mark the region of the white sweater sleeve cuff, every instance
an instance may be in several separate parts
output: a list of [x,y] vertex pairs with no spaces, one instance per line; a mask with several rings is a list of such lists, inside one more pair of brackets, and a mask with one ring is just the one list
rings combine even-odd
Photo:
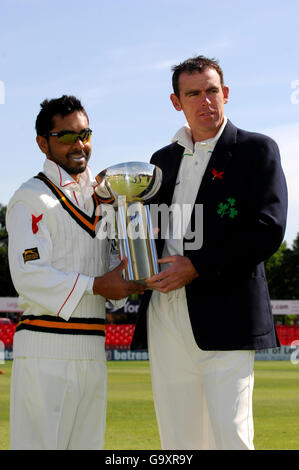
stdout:
[[94,295],[93,289],[94,281],[94,277],[90,277],[89,281],[87,285],[86,292],[87,294]]
[[111,304],[116,308],[119,309],[123,307],[126,303],[128,299],[128,297],[125,298],[117,300],[114,300],[108,299]]
[[90,281],[90,277],[80,274],[78,274],[76,278],[73,286],[67,296],[58,313],[58,316],[62,318],[67,321],[68,321],[81,299],[84,294],[85,293]]
[[[116,300],[108,299],[111,304],[118,309],[122,308],[125,304],[126,303],[128,298],[127,297],[119,300]],[[87,285],[85,293],[90,295],[94,295],[93,289],[94,281],[94,277],[90,277],[89,281]]]

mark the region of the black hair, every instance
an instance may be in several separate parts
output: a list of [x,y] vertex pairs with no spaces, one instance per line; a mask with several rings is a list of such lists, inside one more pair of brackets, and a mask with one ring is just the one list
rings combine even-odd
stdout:
[[179,77],[182,72],[185,72],[191,74],[196,72],[200,72],[200,73],[209,68],[215,69],[218,73],[220,77],[221,85],[224,86],[223,72],[216,59],[210,59],[204,56],[200,55],[192,58],[190,58],[179,64],[172,67],[173,76],[172,77],[172,84],[174,93],[178,98],[180,93],[179,86]]
[[63,95],[61,98],[53,99],[49,100],[45,99],[40,105],[42,109],[40,111],[36,119],[35,127],[37,135],[43,136],[47,136],[49,132],[53,129],[54,125],[54,119],[53,119],[55,115],[67,116],[75,111],[79,111],[84,113],[88,119],[87,114],[79,99],[74,96]]

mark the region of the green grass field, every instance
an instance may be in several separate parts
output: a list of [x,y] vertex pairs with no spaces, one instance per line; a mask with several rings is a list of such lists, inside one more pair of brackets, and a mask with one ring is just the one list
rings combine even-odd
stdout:
[[[159,450],[160,446],[153,404],[149,368],[149,362],[124,362],[110,361],[108,365],[109,383],[107,415],[106,441],[105,450]],[[254,414],[255,428],[255,449],[260,450],[299,450],[299,365],[294,365],[287,361],[256,361],[255,368]],[[0,450],[9,450],[9,394],[11,362],[0,365],[0,368],[5,372],[0,377]]]

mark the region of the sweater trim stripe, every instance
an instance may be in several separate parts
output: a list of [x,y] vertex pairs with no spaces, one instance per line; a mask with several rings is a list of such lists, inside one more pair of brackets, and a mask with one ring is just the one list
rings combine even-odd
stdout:
[[58,317],[54,317],[47,315],[36,316],[32,315],[28,315],[22,317],[16,328],[16,332],[25,329],[33,331],[64,334],[96,335],[105,336],[105,320],[97,318],[71,318],[68,322]]
[[93,194],[94,209],[93,214],[91,217],[87,215],[77,207],[74,204],[46,175],[41,172],[34,178],[39,179],[45,183],[57,198],[62,206],[77,223],[95,239],[96,234],[95,231],[97,224],[102,217],[99,215],[99,211],[97,209],[99,204],[97,197]]

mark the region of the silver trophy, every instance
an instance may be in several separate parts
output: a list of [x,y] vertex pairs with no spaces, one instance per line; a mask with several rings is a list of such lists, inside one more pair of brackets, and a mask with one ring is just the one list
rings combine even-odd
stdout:
[[103,203],[112,204],[116,209],[117,240],[121,258],[126,257],[128,261],[126,272],[126,279],[144,283],[145,279],[159,272],[158,268],[157,257],[154,235],[148,203],[158,191],[162,182],[162,172],[160,168],[154,165],[143,162],[127,162],[112,166],[104,170],[95,177],[99,185],[94,189]]

